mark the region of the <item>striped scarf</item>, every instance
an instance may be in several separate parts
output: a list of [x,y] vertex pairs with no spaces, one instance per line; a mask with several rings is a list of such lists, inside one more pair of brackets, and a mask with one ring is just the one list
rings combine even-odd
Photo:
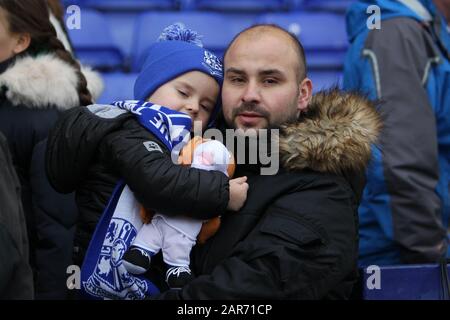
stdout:
[[[121,180],[117,184],[97,226],[88,248],[81,271],[82,292],[90,299],[144,299],[149,296],[159,293],[158,288],[150,281],[142,276],[136,276],[129,273],[123,264],[122,259],[124,254],[132,244],[143,223],[140,217],[140,210],[141,206],[128,186]],[[191,120],[187,115],[152,103],[131,100],[114,102],[113,105],[134,114],[141,125],[161,141],[171,152],[181,148],[190,138]]]

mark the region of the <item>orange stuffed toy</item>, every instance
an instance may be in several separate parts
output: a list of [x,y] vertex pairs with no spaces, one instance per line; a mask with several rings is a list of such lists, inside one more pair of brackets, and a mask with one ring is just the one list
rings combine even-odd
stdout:
[[[192,163],[194,156],[195,149],[200,145],[205,142],[210,141],[197,136],[192,139],[185,145],[181,151],[177,162],[181,165],[190,166]],[[203,244],[211,237],[216,233],[220,226],[220,217],[216,217],[202,223],[202,227],[197,237],[197,243]],[[154,214],[151,210],[146,209],[142,207],[140,213],[143,223],[146,224],[150,223]],[[228,163],[227,168],[228,177],[230,178],[234,175],[235,167],[235,162],[233,157],[231,156]]]

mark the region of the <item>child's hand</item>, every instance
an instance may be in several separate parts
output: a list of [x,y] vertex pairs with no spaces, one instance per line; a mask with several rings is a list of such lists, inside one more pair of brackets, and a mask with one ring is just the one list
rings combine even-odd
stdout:
[[230,199],[228,205],[228,209],[232,211],[237,211],[241,209],[245,202],[247,198],[247,192],[249,187],[247,182],[247,177],[239,177],[241,178],[231,179],[229,182],[230,187],[229,189]]

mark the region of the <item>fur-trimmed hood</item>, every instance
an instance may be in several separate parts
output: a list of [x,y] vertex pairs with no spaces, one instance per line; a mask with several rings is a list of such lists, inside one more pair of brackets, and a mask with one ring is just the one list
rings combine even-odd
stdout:
[[307,168],[320,172],[342,173],[347,171],[362,170],[367,166],[371,156],[371,145],[377,141],[382,125],[381,117],[372,103],[364,97],[354,93],[343,92],[336,89],[320,92],[314,95],[310,104],[306,115],[298,122],[284,126],[280,132],[280,157],[284,167],[288,170],[302,170]]
[[[61,110],[66,110],[80,105],[77,89],[78,80],[75,69],[67,63],[58,58],[53,54],[44,54],[36,57],[26,56],[17,59],[4,73],[0,74],[0,87],[7,87],[6,98],[14,105],[22,105],[36,109],[44,109],[50,106],[55,107]],[[98,97],[103,89],[103,84],[99,75],[95,72],[87,68],[81,67],[88,83],[88,89],[90,90],[94,100]]]

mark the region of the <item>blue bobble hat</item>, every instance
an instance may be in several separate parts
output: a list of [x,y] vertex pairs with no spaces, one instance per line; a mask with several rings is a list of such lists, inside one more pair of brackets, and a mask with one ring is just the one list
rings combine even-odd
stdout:
[[134,86],[134,98],[137,100],[146,100],[150,96],[162,85],[183,74],[192,71],[199,71],[211,76],[218,82],[221,87],[223,80],[223,68],[220,59],[215,55],[204,48],[199,35],[194,31],[187,29],[182,23],[176,23],[164,29],[157,42],[149,48],[148,55]]

